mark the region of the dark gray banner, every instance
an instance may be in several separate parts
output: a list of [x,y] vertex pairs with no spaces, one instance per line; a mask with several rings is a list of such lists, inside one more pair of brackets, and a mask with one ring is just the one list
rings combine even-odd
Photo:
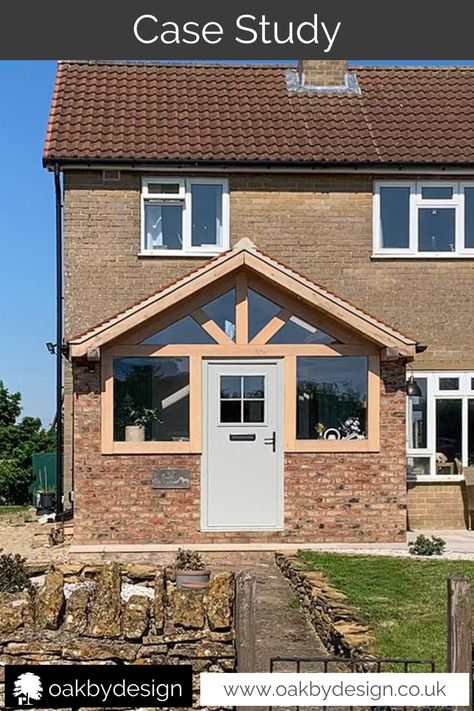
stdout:
[[171,3],[154,0],[79,0],[37,0],[33,2],[3,0],[0,18],[0,57],[6,59],[218,59],[257,59],[334,58],[415,59],[428,58],[465,60],[472,57],[474,5],[471,0],[453,0],[449,3],[437,3],[432,0],[364,0],[357,2],[330,0],[286,2],[281,8],[274,2],[219,2],[211,1]]

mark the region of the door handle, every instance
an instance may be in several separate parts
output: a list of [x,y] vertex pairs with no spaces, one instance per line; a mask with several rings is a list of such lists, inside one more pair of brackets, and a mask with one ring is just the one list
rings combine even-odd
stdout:
[[276,431],[274,431],[273,430],[272,437],[264,439],[264,443],[272,446],[272,451],[276,453]]

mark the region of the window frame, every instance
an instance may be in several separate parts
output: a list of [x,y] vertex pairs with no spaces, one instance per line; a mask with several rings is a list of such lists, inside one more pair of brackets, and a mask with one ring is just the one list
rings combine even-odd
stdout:
[[[438,181],[421,180],[417,181],[409,180],[389,181],[374,181],[373,194],[373,257],[396,257],[430,259],[474,258],[474,247],[468,249],[465,245],[465,188],[474,188],[474,181]],[[380,189],[392,187],[408,188],[410,192],[409,203],[409,243],[407,247],[401,248],[384,248],[382,242],[381,217],[381,200]],[[453,251],[419,251],[419,232],[418,225],[420,208],[431,208],[443,209],[450,208],[455,210],[455,247]],[[449,199],[432,199],[422,198],[422,190],[428,187],[434,187],[453,188],[453,197]]]
[[[189,407],[190,411],[189,424],[189,440],[183,441],[164,441],[154,440],[139,442],[118,441],[114,439],[114,383],[113,362],[116,357],[140,357],[141,354],[133,355],[126,354],[122,356],[119,349],[112,349],[109,353],[102,355],[101,376],[101,454],[122,454],[191,453],[200,451],[200,430],[198,418],[190,416],[201,401],[200,391],[201,383],[201,359],[195,356],[182,354],[176,357],[189,357]],[[154,354],[152,358],[169,357],[174,355],[167,353],[162,355]]]
[[[141,207],[141,239],[140,256],[153,257],[174,257],[178,256],[185,257],[211,257],[229,249],[229,178],[201,177],[173,177],[167,176],[151,176],[142,177],[140,201]],[[191,191],[193,185],[217,185],[222,187],[222,217],[221,240],[220,244],[194,247],[192,245],[192,196]],[[148,249],[146,245],[145,222],[145,207],[147,202],[154,200],[165,203],[179,202],[183,204],[182,217],[182,249]],[[149,185],[156,182],[164,184],[178,184],[180,188],[178,194],[150,194],[148,190]]]
[[[415,379],[422,378],[427,379],[427,447],[418,449],[408,447],[410,429],[409,412],[409,397],[406,398],[406,458],[430,458],[430,475],[407,475],[407,481],[439,482],[448,481],[462,481],[464,478],[463,474],[436,474],[436,401],[441,400],[462,400],[462,463],[463,467],[467,466],[468,448],[468,401],[474,398],[474,392],[471,388],[471,379],[474,375],[473,371],[407,371],[407,380],[412,374]],[[459,378],[459,390],[439,390],[439,378],[454,377]]]
[[368,348],[352,353],[333,353],[330,357],[341,357],[353,355],[361,355],[367,358],[367,406],[366,425],[367,437],[362,440],[347,440],[297,439],[297,358],[302,355],[318,357],[317,353],[308,352],[303,354],[288,355],[284,360],[285,374],[285,451],[292,452],[338,452],[342,453],[359,452],[380,452],[380,356],[373,354]]

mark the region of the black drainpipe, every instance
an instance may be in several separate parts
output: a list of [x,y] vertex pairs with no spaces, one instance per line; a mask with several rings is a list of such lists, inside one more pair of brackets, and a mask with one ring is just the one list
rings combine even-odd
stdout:
[[56,332],[56,447],[57,454],[56,465],[56,515],[61,516],[63,509],[63,384],[63,286],[62,221],[62,201],[60,171],[59,164],[55,163],[54,168],[56,223],[56,289],[57,295]]

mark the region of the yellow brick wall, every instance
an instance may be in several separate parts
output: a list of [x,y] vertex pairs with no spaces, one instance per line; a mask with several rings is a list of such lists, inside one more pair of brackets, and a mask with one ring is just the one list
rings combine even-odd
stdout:
[[468,524],[468,512],[464,482],[429,483],[411,482],[408,485],[408,497],[407,501],[408,511],[408,529],[413,530],[448,530],[465,529]]
[[[240,174],[230,177],[230,218],[232,243],[248,236],[262,249],[429,346],[428,352],[417,358],[416,367],[428,369],[474,369],[474,260],[372,260],[372,180],[371,176],[317,175],[312,176]],[[103,183],[101,171],[69,171],[65,177],[65,266],[66,329],[69,336],[85,329],[154,291],[167,282],[203,263],[203,259],[140,257],[140,175],[123,171],[120,183]]]

